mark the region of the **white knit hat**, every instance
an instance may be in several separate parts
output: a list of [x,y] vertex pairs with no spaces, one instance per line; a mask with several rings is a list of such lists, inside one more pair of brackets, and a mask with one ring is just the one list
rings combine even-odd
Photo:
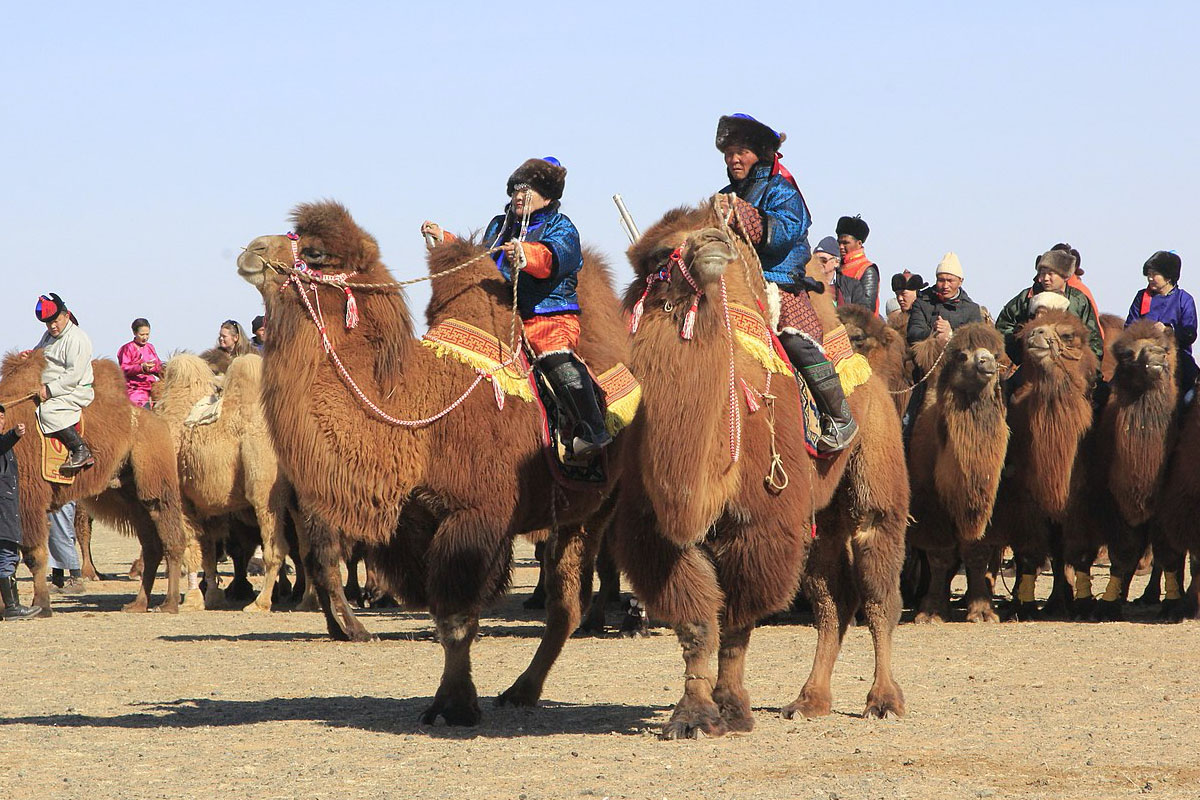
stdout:
[[1036,316],[1039,310],[1043,309],[1048,310],[1067,311],[1069,307],[1069,299],[1065,295],[1050,291],[1044,291],[1034,295],[1030,301],[1029,312],[1031,317]]
[[963,276],[962,268],[959,259],[955,253],[951,251],[946,253],[936,268],[935,275],[946,274],[956,276],[961,280]]

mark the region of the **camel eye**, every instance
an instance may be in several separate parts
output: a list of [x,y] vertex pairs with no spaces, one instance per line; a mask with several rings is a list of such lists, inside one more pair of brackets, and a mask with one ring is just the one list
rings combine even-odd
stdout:
[[303,255],[306,260],[313,261],[319,261],[325,258],[325,252],[315,247],[306,247],[301,250],[302,257]]
[[1071,333],[1063,333],[1060,338],[1065,342],[1072,342],[1076,339],[1075,334]]

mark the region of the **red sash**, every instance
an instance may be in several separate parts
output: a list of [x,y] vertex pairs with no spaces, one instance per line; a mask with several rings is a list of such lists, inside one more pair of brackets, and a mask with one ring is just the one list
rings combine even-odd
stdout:
[[860,249],[851,253],[847,254],[843,261],[842,269],[842,273],[847,276],[857,280],[865,273],[866,269],[874,265],[866,255],[864,250]]
[[797,182],[791,173],[782,165],[781,160],[782,156],[776,151],[771,173],[771,177],[777,174],[781,175],[795,188],[799,191]]
[[1142,317],[1149,313],[1151,305],[1152,295],[1146,290],[1144,289],[1139,291],[1140,301],[1139,312]]
[[[1067,281],[1067,285],[1077,289],[1083,293],[1087,298],[1091,306],[1094,317],[1095,316],[1102,340],[1104,340],[1105,335],[1103,326],[1099,325],[1100,312],[1092,294],[1088,288],[1077,275],[1073,274]],[[1142,314],[1148,312],[1148,304]]]

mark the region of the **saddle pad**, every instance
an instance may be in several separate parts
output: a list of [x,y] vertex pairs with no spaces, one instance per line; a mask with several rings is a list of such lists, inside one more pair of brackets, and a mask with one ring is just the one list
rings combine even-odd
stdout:
[[[69,485],[73,483],[76,476],[63,474],[60,469],[70,453],[60,440],[44,435],[39,425],[33,425],[38,433],[41,446],[41,472],[43,479],[49,482],[58,484]],[[85,430],[82,419],[75,427],[81,436]]]
[[609,433],[614,436],[621,430],[632,422],[640,403],[641,395],[640,384],[624,364],[618,362],[615,366],[602,373],[596,380],[606,398],[606,427]]
[[[496,336],[460,320],[451,319],[433,326],[422,338],[422,345],[432,349],[439,358],[449,356],[463,363],[488,373],[489,379],[498,386],[505,394],[518,397],[526,402],[533,402],[533,389],[528,376],[528,366],[524,353],[519,352],[514,362],[511,349]],[[508,365],[501,369],[502,364]]]

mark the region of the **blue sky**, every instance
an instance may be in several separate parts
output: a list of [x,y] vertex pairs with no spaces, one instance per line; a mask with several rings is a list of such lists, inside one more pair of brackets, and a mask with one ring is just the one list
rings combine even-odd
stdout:
[[[427,217],[461,233],[480,227],[503,206],[506,176],[526,157],[554,154],[569,170],[564,207],[588,241],[608,252],[623,284],[629,278],[624,239],[610,196],[619,191],[642,228],[675,204],[696,202],[724,185],[724,167],[712,141],[719,114],[745,111],[788,133],[784,161],[797,177],[814,215],[813,243],[844,214],[862,213],[873,229],[866,248],[886,276],[907,266],[929,277],[945,250],[960,254],[969,293],[995,311],[1030,281],[1034,256],[1063,239],[1081,250],[1086,278],[1103,310],[1124,313],[1141,282],[1140,265],[1157,248],[1178,250],[1186,289],[1200,263],[1197,59],[1194,48],[1200,5],[1184,3],[818,3],[421,4],[396,2],[182,3],[5,3],[5,45],[0,54],[0,226],[6,259],[0,305],[0,348],[29,347],[42,332],[31,312],[38,293],[57,290],[78,313],[99,354],[114,354],[137,315],[151,319],[159,351],[210,347],[221,320],[259,314],[260,296],[233,271],[238,248],[259,234],[283,231],[294,203],[322,198],[339,199],[379,240],[388,266],[402,279],[425,273],[419,225]],[[419,287],[408,298],[420,318],[427,296]]]

